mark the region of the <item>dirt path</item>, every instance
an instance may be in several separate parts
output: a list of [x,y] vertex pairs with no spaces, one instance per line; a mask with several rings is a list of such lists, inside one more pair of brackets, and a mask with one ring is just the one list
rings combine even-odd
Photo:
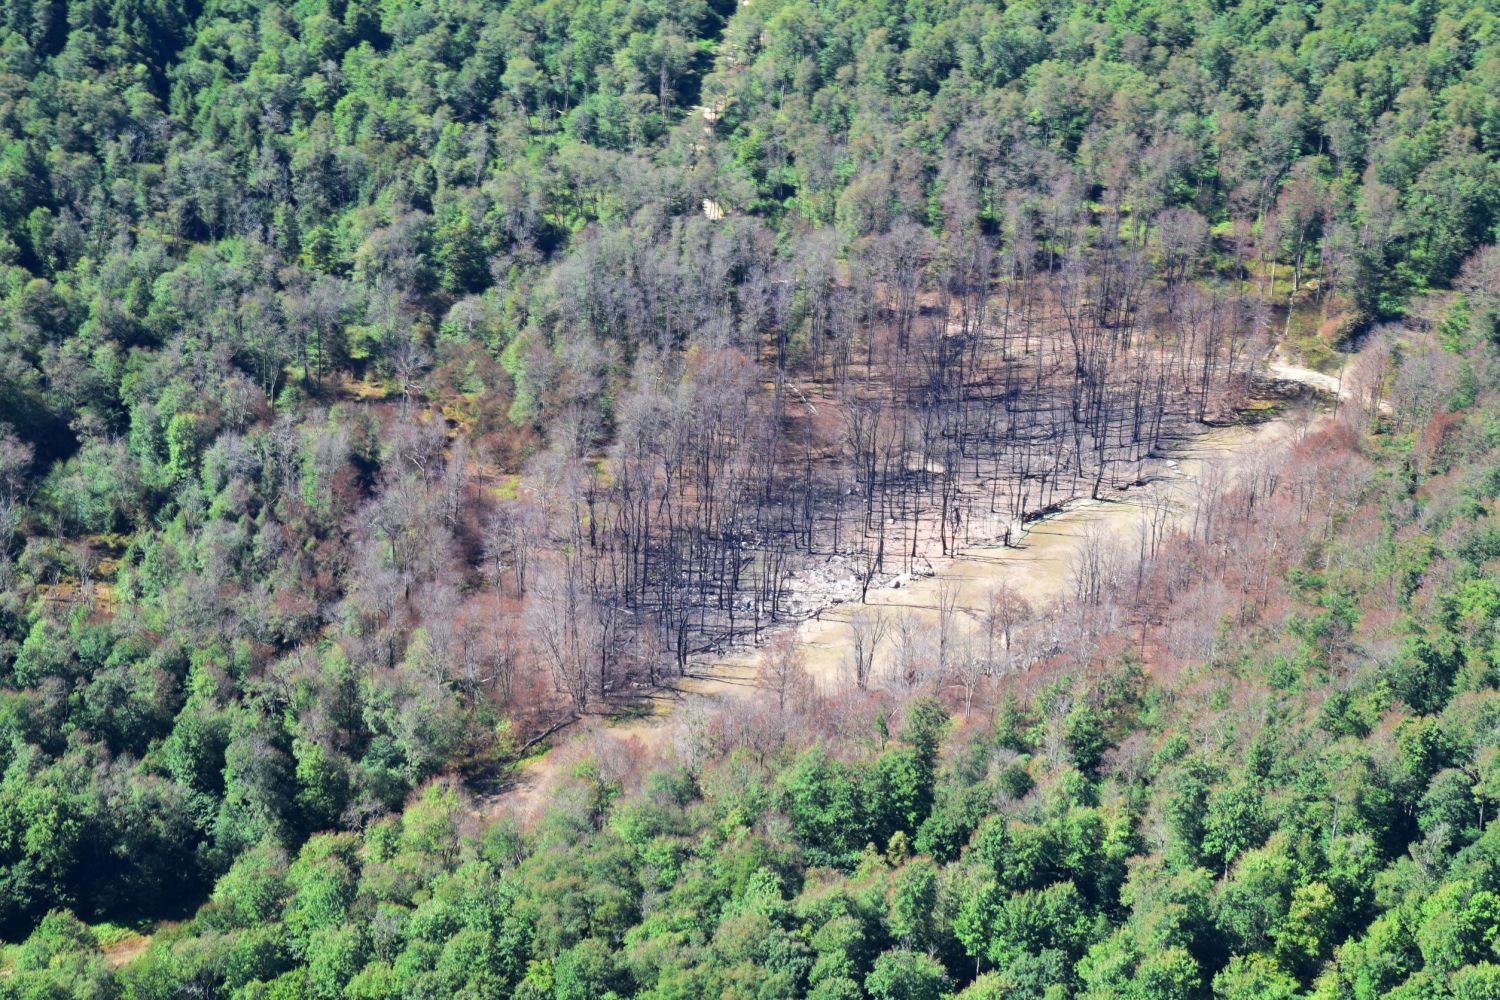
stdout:
[[[939,590],[950,580],[958,585],[956,606],[964,620],[974,623],[985,608],[989,592],[1004,582],[1019,591],[1038,611],[1071,594],[1073,568],[1091,529],[1121,542],[1135,539],[1143,518],[1144,490],[1129,490],[1110,500],[1077,500],[1051,516],[1031,522],[1017,546],[979,545],[954,558],[934,561],[932,575],[896,579],[895,584],[869,590],[867,605],[889,609],[889,615],[909,614],[926,624],[936,624]],[[523,764],[511,788],[476,802],[476,814],[489,818],[510,815],[524,821],[534,815],[552,778],[570,764],[569,744],[603,737],[652,749],[661,747],[683,728],[679,708],[695,704],[707,707],[756,695],[757,649],[741,648],[693,661],[690,675],[652,696],[645,711],[630,718],[589,720],[578,726],[557,748]],[[1207,462],[1223,463],[1230,471],[1263,455],[1296,433],[1293,421],[1279,416],[1258,424],[1212,429],[1186,442],[1173,453],[1165,473],[1149,488],[1168,492],[1172,524],[1191,515],[1194,491]],[[857,601],[834,603],[796,627],[808,672],[823,692],[835,692],[849,685],[850,618],[866,606]],[[1335,377],[1273,359],[1267,364],[1271,375],[1333,395],[1342,388]],[[879,677],[892,652],[889,635],[876,658],[874,676]]]

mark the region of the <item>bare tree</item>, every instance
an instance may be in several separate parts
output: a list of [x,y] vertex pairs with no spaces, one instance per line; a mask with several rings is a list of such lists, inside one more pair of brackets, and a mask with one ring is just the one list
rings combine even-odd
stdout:
[[545,535],[545,518],[541,510],[528,500],[519,499],[499,504],[486,521],[483,534],[484,554],[496,587],[502,587],[504,575],[508,569],[512,575],[515,595],[520,596],[525,593],[528,571],[535,551]]
[[422,390],[419,381],[422,373],[431,362],[431,356],[414,336],[407,336],[401,338],[391,356],[392,372],[396,379],[401,395],[401,413],[403,417],[407,415],[410,409],[412,395]]
[[1147,566],[1158,556],[1173,510],[1173,504],[1169,486],[1159,481],[1150,484],[1140,495],[1140,519],[1137,525],[1138,533],[1137,571],[1136,588],[1139,596]]
[[936,596],[938,616],[937,641],[937,667],[940,682],[949,666],[950,652],[957,639],[957,613],[961,587],[959,581],[950,577],[941,579],[938,584]]
[[1170,208],[1156,215],[1156,222],[1160,248],[1160,267],[1168,288],[1169,308],[1177,287],[1192,271],[1208,242],[1208,224],[1201,215],[1189,208]]
[[1456,287],[1479,299],[1485,308],[1494,308],[1496,298],[1500,296],[1500,247],[1491,245],[1478,248],[1464,264],[1455,283]]
[[19,439],[9,424],[0,424],[0,557],[8,552],[11,539],[21,523],[23,507],[26,495],[27,473],[34,457],[34,449],[32,445]]
[[1365,429],[1378,426],[1379,416],[1388,406],[1385,395],[1395,345],[1393,337],[1375,335],[1349,367],[1344,376],[1341,386],[1348,404],[1340,410],[1345,419],[1358,428]]
[[1112,582],[1116,565],[1115,546],[1106,529],[1099,522],[1090,522],[1084,530],[1082,543],[1073,560],[1070,575],[1073,585],[1075,599],[1080,606],[1098,605]]
[[861,691],[866,690],[870,679],[877,650],[889,630],[889,620],[883,611],[872,609],[860,609],[850,618],[851,646],[848,653],[856,687]]
[[963,711],[966,719],[970,714],[976,692],[989,670],[987,658],[976,649],[972,641],[965,639],[956,646],[951,673],[958,685],[962,694],[964,706]]
[[775,696],[779,715],[784,719],[789,704],[800,705],[811,694],[812,682],[805,668],[805,654],[794,631],[784,630],[771,638],[761,656],[756,675],[756,683],[759,688],[770,692]]
[[579,714],[588,710],[595,692],[596,665],[608,654],[603,641],[605,637],[596,609],[579,576],[570,566],[551,567],[539,577],[526,605],[524,623],[533,648],[548,668],[556,691],[566,694]]
[[917,298],[921,286],[922,272],[932,248],[932,241],[925,229],[913,223],[901,223],[877,239],[875,253],[880,276],[887,295],[898,347],[905,351],[916,314]]
[[1005,651],[1005,673],[1009,673],[1013,664],[1013,644],[1016,630],[1032,617],[1033,611],[1031,604],[1017,589],[1007,584],[1002,584],[989,592],[984,620],[986,631],[986,645],[985,658],[989,669],[993,670],[996,659],[995,648],[997,640]]
[[894,654],[891,665],[891,673],[896,682],[908,688],[915,688],[922,679],[928,650],[927,632],[918,617],[910,611],[903,611],[896,616],[892,631],[894,636]]
[[1230,470],[1224,462],[1208,458],[1201,465],[1196,484],[1196,501],[1193,508],[1192,537],[1199,540],[1206,540],[1212,537],[1216,520],[1230,484]]

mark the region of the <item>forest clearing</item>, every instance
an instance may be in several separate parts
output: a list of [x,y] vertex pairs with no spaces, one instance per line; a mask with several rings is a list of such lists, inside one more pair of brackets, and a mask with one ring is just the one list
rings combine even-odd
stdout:
[[[889,632],[898,620],[934,633],[951,628],[970,635],[981,630],[996,588],[1009,588],[1034,611],[1046,610],[1075,593],[1085,552],[1112,562],[1137,558],[1135,548],[1193,518],[1206,470],[1211,467],[1215,490],[1228,489],[1247,466],[1268,460],[1276,448],[1321,418],[1306,412],[1291,415],[1282,410],[1270,416],[1201,431],[1172,446],[1162,457],[1162,472],[1145,485],[1123,489],[1105,499],[1079,498],[1027,523],[1017,543],[974,544],[955,557],[932,554],[921,571],[870,588],[865,600],[835,600],[819,606],[819,593],[799,595],[818,610],[801,621],[778,627],[793,638],[805,673],[824,694],[832,695],[855,685],[854,640],[851,623],[875,610],[882,616],[870,671],[884,679],[899,654]],[[502,790],[476,796],[475,812],[492,819],[507,814],[525,819],[546,802],[547,786],[572,763],[571,743],[582,743],[590,754],[610,754],[610,742],[630,747],[633,752],[660,752],[708,713],[732,707],[732,701],[769,696],[760,676],[764,655],[759,647],[738,648],[691,657],[686,674],[649,693],[631,710],[582,719],[551,740],[551,748],[522,762]],[[1276,358],[1267,363],[1268,374],[1335,401],[1349,395],[1335,377]]]

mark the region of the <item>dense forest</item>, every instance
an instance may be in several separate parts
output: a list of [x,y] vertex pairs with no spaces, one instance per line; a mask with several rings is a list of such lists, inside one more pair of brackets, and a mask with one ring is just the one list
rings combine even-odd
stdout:
[[[1500,579],[1500,5],[1490,0],[888,2],[884,0],[12,0],[0,6],[0,941],[0,998],[768,997],[1496,998],[1500,988]],[[1272,352],[1336,374],[1342,394],[1277,454],[1199,494],[1193,517],[1131,554],[1083,568],[1074,600],[1007,618],[1000,648],[937,651],[890,678],[863,655],[840,691],[803,685],[784,629],[839,587],[845,600],[978,542],[1017,542],[1028,523],[1077,498],[1110,499],[1161,474],[1174,442],[1278,405]],[[689,743],[623,754],[584,741],[564,747],[569,771],[534,821],[472,807],[571,720],[627,710],[716,650],[767,641],[775,682],[761,706],[707,717]],[[149,931],[139,956],[111,946]]]

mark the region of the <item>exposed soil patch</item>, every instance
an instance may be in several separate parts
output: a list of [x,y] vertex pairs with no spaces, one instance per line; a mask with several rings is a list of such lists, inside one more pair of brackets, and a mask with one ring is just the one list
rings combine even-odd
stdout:
[[105,963],[112,969],[122,968],[143,954],[151,945],[151,937],[132,933],[102,948],[102,953]]

